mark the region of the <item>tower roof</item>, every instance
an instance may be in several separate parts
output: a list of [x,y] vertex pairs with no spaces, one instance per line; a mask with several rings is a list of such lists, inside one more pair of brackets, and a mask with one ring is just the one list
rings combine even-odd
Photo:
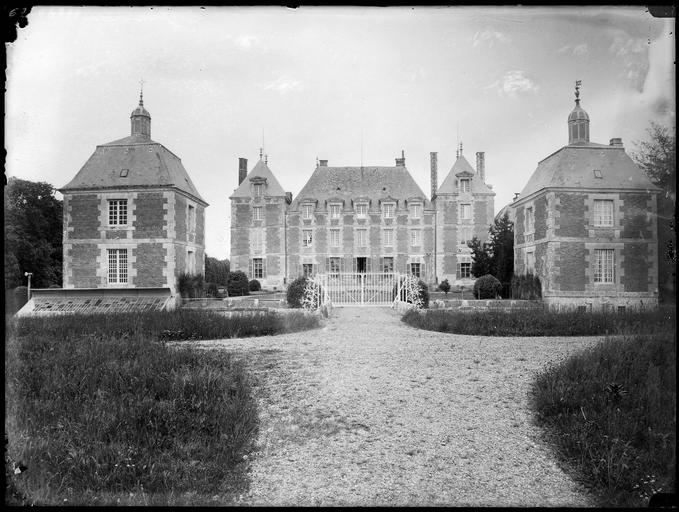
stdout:
[[[457,194],[459,191],[457,184],[459,177],[474,177],[476,173],[474,169],[461,152],[458,151],[458,155],[454,164],[436,193],[437,196],[443,194]],[[472,179],[471,184],[471,193],[495,193],[480,179]]]
[[264,179],[266,183],[266,191],[264,195],[274,197],[285,197],[285,192],[266,162],[260,157],[258,162],[230,197],[230,198],[251,197],[252,195],[250,186],[252,181],[256,178]]

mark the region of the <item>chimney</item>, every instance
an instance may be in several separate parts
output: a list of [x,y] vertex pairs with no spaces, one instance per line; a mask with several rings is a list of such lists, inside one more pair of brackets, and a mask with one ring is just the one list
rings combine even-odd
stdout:
[[328,163],[328,160],[319,160],[319,166],[323,167],[327,167]]
[[615,147],[623,147],[622,139],[620,138],[611,138],[610,141],[609,145]]
[[244,181],[247,175],[247,159],[245,158],[239,158],[239,176],[238,181],[239,185]]
[[399,166],[404,167],[405,165],[405,161],[404,152],[402,149],[402,153],[401,158],[395,158],[396,166]]
[[520,193],[514,193],[514,197],[513,197],[512,201],[516,201],[520,195]]
[[476,170],[480,177],[481,181],[485,183],[485,152],[476,152]]
[[438,186],[437,181],[437,152],[430,152],[430,157],[431,179],[431,199],[434,200]]
[[288,205],[291,204],[292,200],[292,192],[285,192],[285,198],[286,202]]

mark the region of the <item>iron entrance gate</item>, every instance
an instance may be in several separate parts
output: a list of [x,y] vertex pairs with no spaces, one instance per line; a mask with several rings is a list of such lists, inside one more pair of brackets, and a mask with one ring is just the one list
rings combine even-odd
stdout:
[[389,306],[394,302],[395,287],[399,281],[397,273],[366,273],[362,272],[352,273],[339,273],[319,274],[320,284],[326,299],[331,301],[334,306],[358,305],[363,306]]

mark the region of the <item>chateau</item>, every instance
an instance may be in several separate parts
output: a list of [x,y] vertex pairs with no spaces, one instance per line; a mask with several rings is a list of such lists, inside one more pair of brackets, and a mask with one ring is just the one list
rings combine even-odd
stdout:
[[267,287],[280,288],[295,277],[317,273],[355,273],[390,272],[411,273],[432,285],[446,278],[452,283],[471,284],[471,255],[466,243],[474,236],[486,241],[489,226],[493,218],[495,193],[485,182],[485,154],[477,153],[476,171],[463,155],[460,145],[455,163],[441,186],[437,189],[437,154],[431,153],[432,195],[428,198],[416,183],[407,169],[403,152],[393,166],[330,167],[327,160],[321,160],[294,201],[291,193],[285,192],[262,156],[248,174],[246,158],[239,159],[239,186],[231,196],[231,265],[233,270],[241,270]]

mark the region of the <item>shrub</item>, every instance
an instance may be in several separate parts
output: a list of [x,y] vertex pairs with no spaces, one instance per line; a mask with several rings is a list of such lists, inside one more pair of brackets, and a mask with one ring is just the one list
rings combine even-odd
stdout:
[[[429,306],[429,293],[428,286],[423,281],[418,279],[417,283],[418,285],[419,297],[422,302],[422,308],[427,309]],[[406,300],[406,295],[404,287],[405,282],[405,278],[400,278],[401,284],[401,296],[400,300],[405,302],[412,303],[412,300]],[[392,295],[393,299],[396,299],[398,292],[399,283],[396,283],[393,288]]]
[[204,296],[205,288],[204,276],[201,274],[181,273],[178,277],[178,287],[181,297],[188,298],[196,298]]
[[449,279],[444,279],[439,285],[439,290],[442,291],[447,295],[451,288],[451,286],[448,280]]
[[513,275],[511,282],[511,295],[513,299],[533,300],[537,300],[541,298],[541,283],[539,278],[531,273],[521,275]]
[[240,271],[229,272],[228,276],[227,285],[227,289],[229,296],[238,296],[249,295],[249,281],[247,276],[244,272],[239,270]]
[[499,294],[502,286],[499,280],[491,274],[487,274],[478,278],[474,284],[473,294],[476,299],[495,299]]
[[220,298],[220,295],[217,283],[209,282],[211,283],[206,283],[206,293],[207,297],[216,298]]
[[289,307],[294,308],[301,308],[305,290],[307,282],[307,277],[301,276],[294,280],[288,287],[286,296]]
[[249,291],[255,292],[256,291],[260,291],[261,289],[261,285],[259,281],[255,279],[253,279],[249,281]]
[[546,428],[547,439],[555,444],[559,455],[578,470],[577,478],[598,490],[602,507],[633,507],[648,506],[648,497],[657,492],[674,492],[675,484],[676,408],[676,352],[673,327],[668,327],[664,333],[653,336],[637,336],[624,339],[608,339],[554,366],[548,367],[538,374],[533,384],[532,403],[538,424]]

